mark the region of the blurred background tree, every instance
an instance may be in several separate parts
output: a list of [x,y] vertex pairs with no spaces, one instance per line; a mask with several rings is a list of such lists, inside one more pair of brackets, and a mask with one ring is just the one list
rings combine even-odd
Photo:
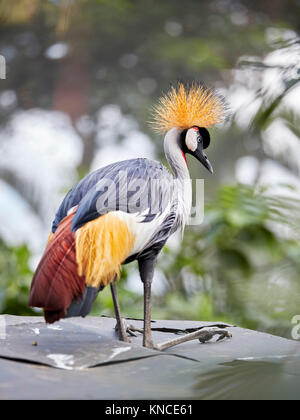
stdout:
[[[300,1],[263,0],[255,3],[245,0],[179,1],[135,0],[24,0],[17,2],[0,0],[0,52],[7,62],[7,79],[0,81],[0,234],[2,238],[0,246],[1,281],[0,286],[0,313],[32,314],[26,303],[32,273],[43,250],[56,209],[67,190],[87,172],[116,160],[137,157],[163,159],[162,142],[147,125],[151,108],[161,91],[177,80],[202,80],[218,89],[226,98],[232,111],[230,120],[222,127],[212,130],[212,143],[208,152],[216,173],[211,177],[189,162],[193,178],[205,177],[206,210],[204,223],[198,227],[188,226],[182,244],[178,235],[172,239],[160,260],[154,283],[153,317],[222,320],[290,337],[291,320],[299,308],[300,241],[299,224],[300,111],[299,100],[300,56],[299,29]],[[142,315],[142,290],[135,263],[123,269],[120,285],[122,309],[125,315],[137,317]],[[97,301],[93,313],[114,314],[109,291],[103,291]]]

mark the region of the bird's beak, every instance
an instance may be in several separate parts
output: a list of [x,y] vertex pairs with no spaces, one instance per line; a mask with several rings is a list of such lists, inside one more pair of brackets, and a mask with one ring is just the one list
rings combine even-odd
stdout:
[[206,155],[204,152],[203,147],[201,146],[199,146],[193,154],[196,159],[201,162],[208,171],[212,174],[213,174],[213,168]]

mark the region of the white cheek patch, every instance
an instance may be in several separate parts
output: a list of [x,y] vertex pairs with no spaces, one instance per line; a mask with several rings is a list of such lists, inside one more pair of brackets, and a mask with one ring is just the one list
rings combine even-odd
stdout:
[[193,152],[197,149],[198,143],[197,138],[198,136],[198,132],[194,129],[189,129],[186,134],[186,137],[185,142],[188,149]]

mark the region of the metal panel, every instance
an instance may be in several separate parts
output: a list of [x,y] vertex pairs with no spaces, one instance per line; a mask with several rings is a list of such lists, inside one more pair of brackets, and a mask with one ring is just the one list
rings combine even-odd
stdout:
[[[247,398],[263,396],[265,391],[270,398],[282,395],[286,398],[297,396],[300,378],[300,343],[278,337],[230,326],[225,327],[234,335],[232,339],[202,344],[197,340],[179,345],[163,352],[142,348],[142,336],[139,332],[136,337],[132,337],[130,344],[119,342],[114,331],[115,319],[103,317],[74,318],[63,320],[49,327],[40,317],[28,317],[0,316],[1,325],[0,346],[0,399],[105,399],[109,400],[128,399],[182,399]],[[189,332],[195,329],[216,325],[222,327],[221,323],[207,323],[191,321],[156,321],[152,323],[154,341],[159,343],[175,337],[177,333]],[[135,326],[142,329],[143,324],[141,320],[127,320]],[[255,378],[260,378],[261,388],[248,385],[255,382]],[[235,386],[235,377],[237,381],[242,386]]]

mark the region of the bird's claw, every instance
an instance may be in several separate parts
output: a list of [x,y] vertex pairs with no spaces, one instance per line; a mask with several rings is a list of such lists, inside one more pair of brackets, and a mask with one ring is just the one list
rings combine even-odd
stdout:
[[[139,329],[128,323],[126,319],[122,318],[122,325],[123,323],[121,330],[123,330],[127,335],[128,336],[137,337],[137,336],[136,332],[140,332],[143,333],[143,330]],[[120,336],[120,330],[118,322],[117,324],[116,322],[115,330]]]
[[133,331],[135,331],[135,328],[131,325],[129,324],[126,329],[127,334],[134,337],[137,337],[137,334]]
[[226,330],[205,330],[201,331],[201,336],[198,338],[201,343],[203,344],[211,340],[214,336],[219,335],[219,339],[218,337],[217,341],[218,342],[226,338],[232,338],[232,334],[230,333]]

